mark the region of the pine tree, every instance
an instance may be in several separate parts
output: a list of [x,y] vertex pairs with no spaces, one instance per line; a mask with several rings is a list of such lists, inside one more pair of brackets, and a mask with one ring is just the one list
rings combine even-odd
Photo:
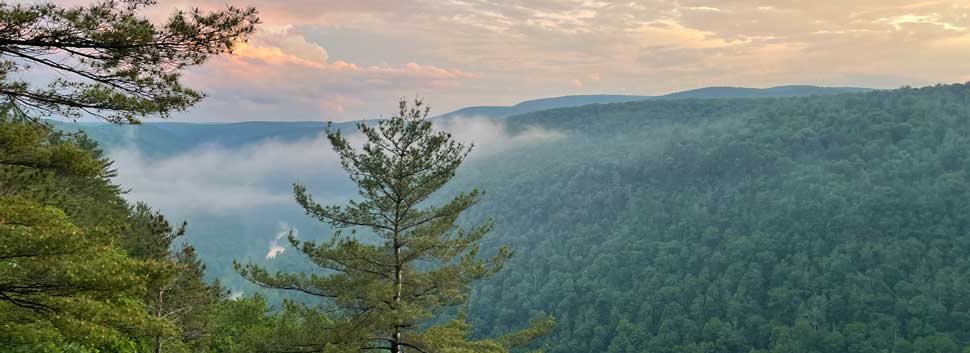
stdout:
[[[0,347],[4,351],[44,352],[65,350],[123,352],[140,350],[138,337],[178,337],[181,344],[205,336],[205,310],[196,310],[219,298],[221,290],[202,281],[203,268],[189,246],[170,254],[171,234],[149,233],[150,238],[127,239],[132,213],[119,188],[110,181],[115,171],[93,142],[81,135],[68,137],[39,124],[41,117],[56,116],[68,118],[97,117],[113,123],[136,123],[148,116],[167,117],[171,112],[183,110],[203,99],[204,94],[181,85],[181,73],[186,67],[201,64],[210,57],[227,52],[253,32],[258,21],[255,10],[230,7],[221,12],[176,12],[165,23],[155,24],[137,13],[144,7],[155,4],[154,0],[107,0],[88,5],[68,7],[52,3],[13,4],[0,3],[0,137]],[[38,68],[58,73],[49,82],[27,81],[13,74]],[[168,227],[164,219],[154,219],[155,225]],[[149,315],[145,303],[151,304],[157,315]],[[147,252],[130,257],[141,249]]]
[[184,351],[204,344],[211,335],[213,311],[219,301],[226,297],[226,292],[216,283],[210,284],[204,281],[205,266],[197,257],[194,248],[186,243],[177,244],[178,239],[185,235],[187,223],[182,223],[179,227],[173,228],[166,218],[143,203],[138,203],[131,210],[129,234],[125,235],[125,248],[132,257],[176,264],[176,274],[166,281],[156,281],[154,286],[149,287],[145,299],[149,314],[160,320],[167,320],[175,324],[176,331],[174,335],[164,336],[158,333],[149,339],[153,352]]
[[[184,110],[203,98],[204,94],[181,85],[181,73],[185,67],[200,64],[212,56],[227,52],[253,32],[258,21],[255,10],[230,7],[223,11],[207,13],[196,10],[174,13],[165,23],[153,23],[138,13],[142,8],[155,4],[155,0],[107,0],[83,6],[68,7],[52,3],[0,4],[0,100],[35,121],[42,116],[58,116],[71,118],[94,117],[117,123],[137,123],[141,117],[152,116],[167,117],[171,112]],[[45,83],[21,79],[12,73],[31,70],[41,68],[57,72],[56,78]]]
[[135,350],[133,336],[165,334],[173,329],[167,322],[148,317],[141,299],[154,281],[164,281],[174,273],[175,266],[169,263],[129,257],[119,245],[119,235],[126,219],[113,208],[124,204],[117,187],[108,182],[109,166],[77,139],[67,139],[38,125],[0,116],[0,346],[40,352],[47,348],[75,345],[88,348],[122,352]]
[[[411,105],[401,100],[398,114],[373,126],[361,123],[357,126],[366,141],[361,149],[356,149],[340,131],[328,131],[328,137],[343,166],[357,186],[360,198],[344,206],[323,206],[314,201],[304,185],[296,184],[294,190],[297,202],[312,216],[336,229],[331,239],[320,244],[289,237],[290,243],[322,270],[317,273],[271,273],[256,264],[235,265],[242,275],[260,286],[294,291],[328,299],[336,306],[339,323],[328,336],[337,342],[293,342],[282,349],[294,351],[317,351],[324,344],[335,344],[353,350],[382,350],[397,353],[410,349],[420,352],[448,352],[452,351],[505,352],[511,347],[529,344],[532,338],[545,333],[552,325],[551,319],[536,320],[529,329],[498,339],[469,341],[469,326],[462,315],[444,324],[434,324],[447,310],[467,303],[471,283],[499,271],[512,252],[504,247],[491,257],[480,257],[478,243],[490,230],[491,222],[465,229],[455,224],[461,213],[480,200],[482,193],[477,190],[459,194],[442,205],[430,205],[429,198],[452,178],[471,148],[453,140],[448,132],[434,131],[420,100]],[[358,229],[363,229],[379,241],[366,241]]]

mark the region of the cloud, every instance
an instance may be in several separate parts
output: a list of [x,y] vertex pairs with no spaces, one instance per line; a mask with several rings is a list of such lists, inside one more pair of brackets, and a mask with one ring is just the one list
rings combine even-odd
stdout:
[[562,132],[535,126],[530,126],[517,133],[509,132],[506,122],[502,120],[472,116],[460,116],[437,122],[436,129],[447,131],[453,135],[456,140],[474,144],[474,149],[469,158],[475,159],[489,157],[504,151],[526,147],[531,144],[546,143],[558,140],[567,136]]
[[931,14],[922,15],[906,14],[897,16],[890,18],[881,18],[876,21],[890,25],[897,30],[902,30],[905,25],[914,24],[929,24],[941,27],[946,30],[962,32],[967,30],[967,27],[955,25],[941,20],[941,15],[933,13]]
[[720,9],[715,7],[705,6],[690,6],[685,8],[688,10],[697,11],[706,11],[719,12],[724,11]]
[[688,27],[672,19],[662,19],[643,23],[639,27],[627,30],[636,34],[643,42],[648,43],[653,46],[674,46],[693,49],[712,48],[724,47],[734,45],[739,45],[749,43],[748,39],[730,40],[720,37],[714,32],[701,30]]
[[[965,0],[835,0],[768,2],[760,0],[620,1],[564,0],[389,1],[383,0],[288,1],[232,0],[233,5],[258,7],[263,22],[258,33],[234,55],[218,58],[188,74],[189,84],[210,93],[206,101],[176,118],[199,121],[278,120],[353,120],[378,116],[380,106],[403,96],[426,96],[439,114],[472,105],[511,105],[530,97],[559,96],[577,91],[571,79],[582,81],[584,93],[599,93],[659,94],[702,86],[766,86],[788,84],[853,85],[885,88],[943,82],[970,75],[970,61],[962,59],[970,48],[970,7]],[[151,12],[158,19],[178,8],[224,9],[226,0],[162,0]]]
[[413,77],[429,81],[469,79],[478,78],[479,75],[456,69],[443,68],[432,65],[426,65],[410,62],[398,66],[388,65],[360,65],[340,60],[329,62],[329,52],[318,44],[310,42],[292,26],[264,27],[252,37],[249,42],[240,44],[236,51],[229,57],[237,62],[242,61],[251,65],[258,63],[274,66],[281,66],[285,69],[292,69],[292,65],[311,69],[329,71],[328,75],[341,72],[361,75],[368,79],[380,78],[387,79],[397,76],[406,77]]
[[205,145],[184,153],[157,160],[146,158],[136,147],[112,150],[109,155],[120,169],[115,181],[132,191],[127,196],[133,200],[144,201],[160,210],[186,215],[198,212],[218,214],[265,206],[292,204],[290,185],[297,180],[309,178],[335,183],[342,178],[339,163],[325,138],[318,138],[293,141],[268,140],[233,149],[215,145]]
[[[288,207],[293,205],[291,187],[294,182],[306,183],[321,203],[341,203],[353,194],[352,187],[324,135],[308,139],[286,141],[275,139],[256,141],[248,145],[232,148],[215,145],[202,145],[183,153],[158,159],[148,159],[134,146],[108,151],[119,171],[115,181],[130,191],[127,196],[130,200],[143,201],[172,217],[177,218],[200,214],[229,214],[265,207]],[[476,147],[470,158],[483,158],[510,148],[520,148],[531,143],[542,143],[561,138],[563,134],[534,127],[511,134],[503,122],[482,118],[458,118],[436,124],[436,129],[448,131],[459,141],[474,143]],[[362,139],[359,134],[348,132],[347,136],[353,144],[362,144]],[[271,247],[267,256],[281,251]]]
[[209,93],[209,98],[182,117],[198,121],[277,120],[358,120],[376,117],[376,111],[363,102],[373,101],[388,102],[402,96],[444,88],[455,89],[462,81],[478,79],[480,75],[458,69],[442,67],[410,61],[397,65],[384,63],[368,65],[333,59],[328,51],[317,43],[309,40],[292,25],[263,27],[248,43],[241,43],[233,54],[215,58],[204,66],[192,70],[186,77],[188,83]]
[[282,240],[292,234],[294,236],[298,236],[299,230],[281,221],[279,225],[279,230],[276,235],[270,243],[269,248],[265,256],[266,260],[272,259],[279,255],[284,253],[286,250],[285,246],[280,245]]
[[326,65],[329,57],[328,52],[321,46],[315,43],[308,42],[304,37],[295,31],[293,25],[286,25],[279,27],[263,26],[257,34],[242,48],[236,53],[237,55],[246,56],[246,49],[252,50],[263,49],[272,49],[279,52],[280,54],[303,60],[310,63],[315,63],[321,65]]

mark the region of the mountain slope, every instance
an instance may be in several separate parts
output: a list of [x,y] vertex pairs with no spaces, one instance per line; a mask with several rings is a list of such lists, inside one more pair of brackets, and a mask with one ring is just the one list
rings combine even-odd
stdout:
[[512,106],[480,106],[464,108],[435,117],[436,118],[446,119],[458,117],[483,117],[499,119],[514,115],[549,109],[578,106],[590,104],[602,104],[626,102],[651,98],[648,96],[624,95],[574,95],[525,101]]
[[485,106],[464,108],[438,116],[438,118],[471,117],[477,117],[502,118],[544,110],[572,107],[593,104],[604,104],[630,102],[650,99],[723,98],[754,98],[777,97],[799,97],[804,96],[867,92],[873,90],[866,88],[840,87],[824,87],[805,85],[789,85],[761,89],[757,88],[727,87],[710,87],[678,92],[660,96],[616,95],[576,95],[525,101],[512,106]]
[[510,118],[511,129],[541,128],[561,131],[568,138],[466,166],[453,189],[483,188],[489,195],[468,221],[497,220],[486,250],[507,243],[518,251],[504,272],[477,287],[469,313],[483,334],[500,334],[541,310],[557,317],[558,327],[548,342],[550,352],[938,352],[959,353],[970,347],[970,190],[970,90],[968,84],[849,95],[741,100],[683,100],[649,101],[549,110]]
[[[505,121],[512,132],[553,131],[560,137],[473,159],[463,166],[448,192],[478,188],[488,191],[483,202],[462,220],[476,223],[493,217],[496,226],[483,245],[483,256],[508,243],[517,253],[497,277],[477,284],[467,313],[482,335],[501,335],[542,311],[554,315],[559,325],[545,343],[554,353],[697,352],[779,353],[788,352],[853,352],[962,353],[970,348],[970,210],[970,92],[970,84],[808,97],[737,99],[656,99],[545,110],[510,117]],[[265,254],[267,234],[296,209],[291,208],[267,207],[190,223],[191,230],[205,235],[193,239],[212,270],[232,284],[230,260]],[[289,250],[268,262],[291,271],[305,268]],[[327,230],[299,223],[300,236],[310,240]],[[312,179],[318,187],[340,189],[331,182]],[[240,236],[260,226],[262,234]]]
[[657,97],[663,99],[702,98],[760,98],[783,97],[801,97],[817,95],[824,95],[848,93],[859,93],[871,91],[873,89],[850,87],[823,87],[807,85],[789,85],[761,89],[757,88],[729,87],[709,87],[679,92]]
[[[209,123],[150,122],[135,126],[124,126],[101,123],[72,123],[51,121],[60,129],[70,131],[83,130],[107,149],[123,148],[136,145],[147,157],[159,158],[187,151],[202,145],[218,145],[229,149],[253,144],[270,139],[288,141],[315,138],[326,129],[326,122],[265,122]],[[619,103],[651,99],[722,98],[782,97],[836,94],[868,91],[870,89],[808,86],[781,86],[763,89],[727,87],[712,87],[674,93],[659,97],[624,95],[584,95],[549,98],[525,101],[510,107],[492,106],[469,107],[435,117],[435,119],[449,119],[457,117],[481,117],[501,119],[516,115],[551,109],[597,104]],[[356,122],[334,123],[335,128],[352,129]]]

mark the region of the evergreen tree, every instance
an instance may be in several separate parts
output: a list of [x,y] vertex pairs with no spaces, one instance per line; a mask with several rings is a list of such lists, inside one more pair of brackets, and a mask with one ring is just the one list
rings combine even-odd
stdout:
[[[205,13],[197,10],[175,13],[164,24],[155,24],[138,14],[138,10],[154,4],[156,0],[103,0],[87,6],[65,7],[50,3],[30,4],[0,4],[0,98],[24,115],[36,119],[40,116],[59,116],[71,118],[94,117],[117,123],[137,123],[141,117],[152,116],[167,117],[171,112],[184,110],[202,99],[203,93],[184,87],[180,81],[181,72],[187,66],[200,64],[210,57],[232,50],[235,44],[246,39],[258,21],[255,10],[230,7],[220,12]],[[44,85],[16,78],[11,74],[40,67],[55,71],[61,75]]]
[[[199,101],[204,94],[181,85],[180,78],[183,68],[203,63],[208,58],[228,51],[252,33],[258,20],[254,9],[228,8],[221,12],[179,11],[162,24],[155,24],[137,14],[142,8],[155,4],[154,0],[107,0],[84,6],[66,7],[50,3],[32,4],[0,4],[0,103],[5,108],[0,117],[0,351],[46,352],[87,351],[128,352],[141,350],[139,337],[154,337],[156,353],[161,350],[162,338],[174,338],[182,349],[207,335],[209,309],[222,295],[218,285],[208,286],[202,279],[204,268],[187,245],[171,253],[172,241],[180,235],[159,214],[149,214],[146,206],[131,209],[121,196],[123,191],[109,180],[115,175],[110,162],[84,135],[68,136],[38,125],[40,116],[95,117],[116,123],[137,123],[146,116],[167,117],[171,112],[183,110]],[[45,83],[17,79],[12,73],[38,68],[58,72],[57,78]]]
[[125,238],[125,247],[131,256],[171,263],[177,267],[175,276],[166,281],[157,283],[148,289],[145,301],[149,314],[157,319],[170,321],[175,324],[177,332],[171,336],[156,335],[150,338],[153,353],[186,351],[204,345],[211,336],[213,312],[218,301],[225,298],[225,292],[218,283],[208,284],[204,279],[205,266],[196,256],[195,249],[186,243],[176,246],[176,241],[185,234],[186,223],[174,229],[162,214],[139,202],[132,210],[130,218],[131,231]]
[[[478,243],[491,227],[490,222],[466,230],[455,224],[461,213],[479,201],[482,193],[477,190],[460,194],[442,205],[429,205],[428,199],[452,178],[471,148],[453,140],[450,134],[433,130],[427,111],[418,100],[412,106],[401,100],[398,114],[373,126],[357,124],[367,142],[358,150],[338,131],[328,131],[328,137],[343,166],[357,186],[360,199],[343,206],[323,206],[314,201],[303,184],[294,185],[296,199],[309,215],[329,224],[336,230],[331,239],[325,243],[302,242],[291,234],[289,242],[322,270],[317,273],[271,273],[254,264],[235,265],[243,276],[264,287],[296,291],[331,300],[337,308],[337,319],[342,321],[333,329],[331,338],[342,347],[354,350],[383,350],[396,353],[411,349],[421,352],[456,352],[460,351],[503,352],[514,346],[525,345],[551,327],[551,319],[537,320],[529,329],[497,339],[469,341],[469,326],[462,315],[450,322],[436,325],[432,322],[448,309],[467,303],[471,282],[496,273],[512,253],[504,247],[491,257],[479,257]],[[324,342],[316,344],[293,343],[285,348],[295,351],[318,351]],[[368,241],[356,231],[362,227],[379,240]]]
[[[112,205],[123,204],[117,187],[107,182],[108,165],[74,139],[66,139],[38,125],[3,117],[0,121],[0,198],[0,346],[29,351],[42,351],[72,346],[121,352],[135,350],[134,336],[166,334],[173,329],[166,321],[153,319],[146,314],[142,300],[147,288],[157,281],[164,281],[174,273],[175,267],[169,263],[129,257],[119,245],[119,233],[125,219],[99,219],[113,215]],[[113,195],[116,202],[102,202],[103,195]],[[104,211],[105,216],[93,217],[98,210]]]

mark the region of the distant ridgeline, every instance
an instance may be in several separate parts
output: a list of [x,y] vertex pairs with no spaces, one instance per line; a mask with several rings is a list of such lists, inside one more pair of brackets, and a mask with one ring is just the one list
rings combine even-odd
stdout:
[[[474,159],[461,168],[451,190],[484,189],[486,198],[466,218],[473,223],[492,217],[496,228],[483,244],[485,255],[506,243],[517,252],[499,275],[476,286],[468,312],[480,334],[492,336],[520,326],[540,310],[555,316],[559,325],[546,342],[550,353],[637,352],[830,352],[961,353],[970,348],[970,84],[871,92],[791,98],[756,98],[757,94],[729,96],[755,99],[648,99],[492,116],[505,119],[511,131],[539,128],[560,132],[564,137]],[[216,277],[229,278],[225,261],[246,257],[244,245],[252,241],[265,253],[265,236],[247,239],[240,227],[260,218],[223,215],[208,224],[190,223],[190,231],[205,233],[194,242]],[[214,125],[171,124],[209,129],[198,141],[216,138],[220,126],[234,129],[248,124]],[[174,149],[171,141],[136,139],[142,148]],[[271,130],[291,123],[252,123],[264,134],[289,135]],[[91,135],[110,144],[123,138],[114,129],[106,129],[104,135]],[[711,88],[693,97],[726,98],[721,89]]]
[[[317,137],[326,129],[326,122],[273,122],[211,123],[152,122],[136,126],[123,126],[100,123],[55,123],[62,129],[74,131],[83,130],[107,149],[131,146],[137,146],[147,157],[162,157],[186,151],[204,144],[211,144],[231,148],[271,139],[290,141]],[[781,97],[819,95],[871,91],[865,88],[800,86],[784,86],[761,89],[726,87],[711,87],[679,92],[663,96],[603,95],[567,96],[526,101],[510,107],[496,106],[469,107],[441,115],[435,119],[449,119],[457,117],[478,117],[503,119],[513,115],[557,108],[572,107],[590,104],[602,104],[652,99]],[[355,122],[336,123],[335,127],[350,131],[354,129]]]
[[713,98],[742,98],[793,97],[847,93],[856,93],[870,91],[872,89],[849,87],[822,87],[806,85],[789,85],[761,89],[753,88],[729,87],[710,87],[678,92],[661,96],[613,95],[579,95],[540,99],[527,101],[511,106],[481,106],[464,108],[439,116],[439,118],[470,117],[476,116],[503,119],[511,116],[544,110],[579,106],[591,104],[606,104],[658,99]]

